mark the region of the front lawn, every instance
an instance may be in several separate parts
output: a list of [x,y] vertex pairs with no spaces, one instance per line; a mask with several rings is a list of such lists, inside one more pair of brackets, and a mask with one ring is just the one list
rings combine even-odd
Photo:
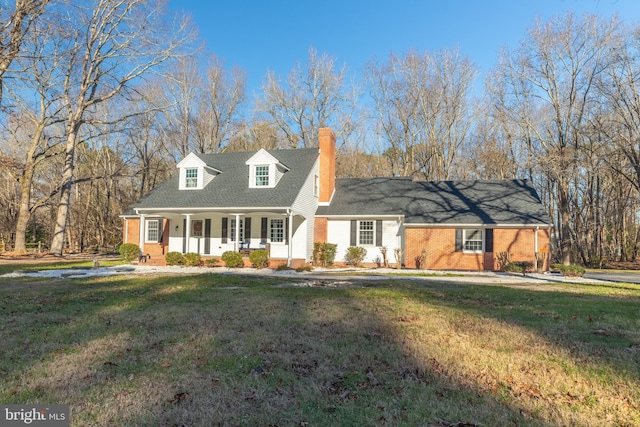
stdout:
[[0,403],[70,404],[72,426],[309,426],[362,425],[425,426],[464,423],[487,426],[518,425],[640,425],[640,285],[597,286],[593,285],[499,286],[430,282],[374,282],[358,288],[282,286],[282,280],[208,274],[194,276],[157,276],[75,279],[71,281],[44,279],[0,279]]

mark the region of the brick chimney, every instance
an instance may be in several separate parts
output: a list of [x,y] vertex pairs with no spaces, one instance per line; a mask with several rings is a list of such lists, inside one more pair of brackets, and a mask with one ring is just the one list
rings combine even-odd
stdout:
[[329,128],[319,128],[319,141],[318,143],[320,155],[319,172],[319,203],[329,203],[334,192],[335,186],[335,169],[336,139],[335,133]]

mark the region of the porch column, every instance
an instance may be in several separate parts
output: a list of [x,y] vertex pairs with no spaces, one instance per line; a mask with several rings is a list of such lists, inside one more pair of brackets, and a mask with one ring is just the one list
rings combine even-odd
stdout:
[[239,239],[240,233],[240,215],[242,214],[234,214],[235,216],[235,230],[234,241],[235,245],[234,248],[236,252],[240,249],[239,245],[240,245]]
[[287,214],[288,228],[287,233],[288,253],[287,266],[291,268],[292,260],[292,248],[293,220],[293,215],[292,211],[288,211]]
[[186,239],[185,245],[186,253],[190,253],[190,241],[191,221],[191,214],[186,214],[186,222],[184,234],[185,234],[185,241]]
[[139,237],[139,245],[141,253],[145,252],[144,251],[144,245],[146,229],[146,215],[142,214],[140,214],[140,218]]

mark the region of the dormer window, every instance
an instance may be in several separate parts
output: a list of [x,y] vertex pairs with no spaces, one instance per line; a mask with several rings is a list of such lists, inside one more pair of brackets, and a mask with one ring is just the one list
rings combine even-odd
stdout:
[[269,178],[270,173],[269,172],[269,165],[255,165],[255,186],[260,187],[269,186],[270,179]]
[[249,188],[275,188],[281,178],[289,169],[288,167],[280,163],[278,159],[264,149],[260,149],[244,163],[249,166]]
[[198,186],[198,169],[196,168],[187,168],[185,171],[185,188],[197,188]]

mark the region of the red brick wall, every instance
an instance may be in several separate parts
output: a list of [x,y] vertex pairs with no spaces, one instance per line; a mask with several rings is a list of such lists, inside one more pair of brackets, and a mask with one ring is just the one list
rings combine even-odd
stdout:
[[[164,218],[163,223],[163,237],[162,242],[154,243],[144,243],[142,250],[143,254],[156,255],[163,255],[167,252],[169,237],[169,229],[170,221]],[[140,244],[140,220],[136,218],[129,218],[124,219],[123,234],[124,242],[131,243],[138,245]]]
[[123,242],[139,245],[140,238],[139,229],[140,219],[135,219],[125,218],[123,226]]
[[[534,262],[535,234],[535,229],[494,229],[494,256],[502,252],[508,252],[510,261],[527,261]],[[548,255],[550,247],[549,229],[542,229],[538,231],[538,249],[541,254]],[[548,270],[548,256],[545,256],[545,261],[544,270]],[[493,269],[497,268],[496,264]]]
[[[455,229],[433,228],[406,228],[405,261],[406,268],[416,268],[416,258],[420,256],[424,248],[426,252],[425,269],[483,270],[495,270],[497,266],[495,256],[501,252],[508,252],[511,261],[534,261],[534,229],[504,229],[500,228],[494,229],[494,252],[481,254],[455,252]],[[538,230],[538,245],[539,251],[549,250],[549,230]],[[544,269],[548,269],[548,255],[545,264]]]
[[320,218],[316,217],[314,223],[314,242],[327,242],[328,228],[328,218]]
[[320,151],[319,168],[319,177],[320,183],[319,202],[329,202],[334,191],[335,185],[335,168],[336,134],[329,128],[319,128],[319,147]]

